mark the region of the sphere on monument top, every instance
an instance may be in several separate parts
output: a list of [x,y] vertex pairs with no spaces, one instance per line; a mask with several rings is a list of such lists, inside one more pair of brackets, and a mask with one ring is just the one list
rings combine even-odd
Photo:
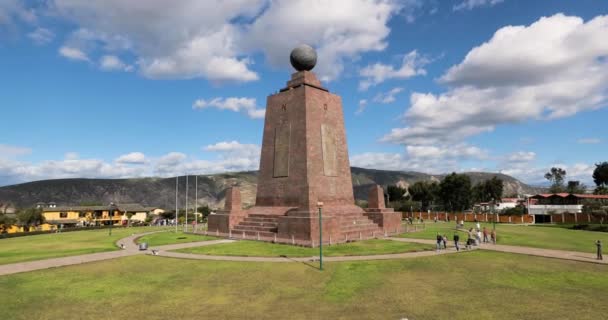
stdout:
[[315,49],[310,46],[305,44],[301,44],[292,50],[290,57],[290,61],[293,67],[298,71],[309,71],[313,69],[316,64],[317,60],[317,55]]

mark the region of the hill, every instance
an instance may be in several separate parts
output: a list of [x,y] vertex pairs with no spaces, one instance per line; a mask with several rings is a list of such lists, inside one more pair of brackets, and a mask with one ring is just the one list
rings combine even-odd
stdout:
[[[0,187],[0,203],[11,203],[18,207],[32,206],[39,202],[55,202],[59,205],[76,205],[84,203],[98,203],[103,204],[111,202],[124,203],[136,203],[170,209],[175,207],[175,177],[169,178],[102,179],[62,179],[38,181],[8,186]],[[257,171],[241,172],[198,176],[198,190],[199,204],[207,203],[214,208],[223,204],[224,194],[226,188],[233,185],[240,185],[244,205],[254,205],[257,182]],[[424,173],[367,169],[351,167],[354,192],[357,199],[365,200],[370,185],[377,184],[385,186],[395,184],[406,187],[417,181],[440,181],[445,175],[430,175]],[[504,181],[504,196],[516,193],[528,193],[532,194],[542,192],[542,188],[529,186],[514,178],[503,174],[480,172],[464,173],[471,177],[473,184],[496,176]],[[185,205],[185,176],[180,176],[179,181],[179,195],[180,207]],[[188,181],[190,206],[194,204],[195,188],[195,176],[190,176]]]

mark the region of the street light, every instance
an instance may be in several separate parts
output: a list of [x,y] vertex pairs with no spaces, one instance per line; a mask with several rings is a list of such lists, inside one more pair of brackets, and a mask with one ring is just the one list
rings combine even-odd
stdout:
[[317,204],[319,211],[319,258],[320,264],[319,268],[322,272],[323,268],[323,259],[322,248],[323,244],[322,231],[322,212],[323,202],[318,202]]
[[109,235],[110,236],[112,235],[113,217],[114,210],[116,209],[116,205],[112,202],[109,206],[109,216],[110,220]]
[[495,230],[496,218],[496,216],[494,212],[494,198],[491,198],[491,210],[493,218],[492,220],[493,222],[493,230]]

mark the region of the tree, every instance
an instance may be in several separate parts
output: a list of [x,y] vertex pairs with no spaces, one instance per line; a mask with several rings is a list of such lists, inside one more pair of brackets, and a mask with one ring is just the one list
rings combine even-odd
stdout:
[[596,188],[594,192],[596,194],[608,194],[608,162],[604,161],[606,162],[599,163],[595,165],[596,167],[593,172],[592,176],[595,184],[596,184]]
[[211,211],[211,209],[207,206],[209,205],[205,205],[197,208],[197,212],[200,212],[202,214],[202,218],[203,220],[207,218]]
[[394,185],[388,185],[386,193],[388,194],[388,198],[389,202],[393,202],[402,200],[403,197],[407,190],[398,186]]
[[29,209],[21,210],[17,215],[17,217],[20,225],[31,227],[29,226],[36,226],[44,223],[45,221],[44,215],[42,213],[42,209],[38,208],[27,208]]
[[563,182],[566,175],[566,171],[564,169],[557,167],[552,167],[549,172],[546,173],[544,177],[552,183],[550,190],[551,193],[556,193],[563,192],[564,190]]
[[482,182],[477,183],[471,190],[472,196],[472,200],[476,202],[489,202],[493,200],[496,201],[500,201],[502,197],[503,189],[503,181],[495,176],[493,178]]
[[525,214],[526,212],[525,207],[523,206],[519,206],[520,205],[510,208],[503,209],[500,213],[500,214],[505,215],[516,215],[520,216]]
[[469,176],[462,174],[457,174],[453,172],[453,173],[445,177],[439,186],[440,191],[439,192],[440,198],[445,208],[452,211],[457,210],[463,211],[471,207],[471,182]]
[[420,202],[421,209],[425,211],[429,209],[431,203],[437,199],[438,193],[437,195],[438,184],[435,182],[418,181],[416,182],[408,188],[408,191],[411,196],[413,201]]
[[131,226],[131,219],[133,215],[133,212],[127,211],[126,214],[128,221],[128,226]]
[[13,217],[7,214],[0,213],[0,233],[5,233],[9,230],[7,229],[16,222],[16,219]]
[[568,193],[577,194],[581,194],[585,193],[586,189],[586,186],[578,181],[571,180],[567,182],[567,184],[566,189]]

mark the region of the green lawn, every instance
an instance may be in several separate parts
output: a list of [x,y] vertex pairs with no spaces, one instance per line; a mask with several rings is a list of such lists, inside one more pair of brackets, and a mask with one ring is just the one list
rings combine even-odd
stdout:
[[[496,224],[497,235],[499,244],[566,250],[594,253],[596,249],[594,242],[599,239],[604,243],[608,243],[608,233],[577,230],[573,230],[557,227],[540,226],[529,225],[531,226],[500,224]],[[444,234],[451,240],[455,230],[455,223],[437,222],[439,223],[430,222],[425,224],[426,228],[422,231],[407,233],[400,235],[400,237],[428,239],[435,239],[437,233]],[[491,223],[482,223],[482,229],[484,225],[490,230],[493,228]],[[474,227],[474,223],[465,223],[466,228]],[[461,239],[466,240],[466,233],[462,232]]]
[[303,263],[246,263],[174,259],[148,256],[136,256],[67,267],[0,277],[0,295],[3,299],[2,319],[302,319],[491,319],[509,320],[514,319],[604,319],[608,313],[608,304],[601,302],[608,294],[608,267],[594,264],[484,251],[462,253],[405,260],[327,263],[323,272]]
[[107,251],[118,250],[114,243],[118,240],[136,233],[140,233],[159,230],[164,230],[158,227],[134,227],[130,228],[113,228],[111,237],[108,230],[92,230],[25,236],[16,238],[0,239],[0,264],[7,264],[11,263],[44,259],[76,255]]
[[148,235],[138,238],[137,243],[147,242],[149,246],[157,246],[171,244],[184,243],[201,241],[214,240],[219,238],[204,235],[186,234],[182,232],[175,233],[174,231],[170,231],[166,232],[162,232]]
[[[251,241],[236,241],[238,242],[176,250],[180,252],[213,255],[244,256],[279,257],[280,256],[295,257],[303,257],[318,256],[319,252],[319,248],[300,247],[290,245]],[[405,243],[388,240],[373,239],[363,241],[340,244],[329,246],[323,246],[323,252],[324,256],[338,256],[371,255],[397,253],[429,250],[433,250],[433,247],[429,245],[410,243]]]

